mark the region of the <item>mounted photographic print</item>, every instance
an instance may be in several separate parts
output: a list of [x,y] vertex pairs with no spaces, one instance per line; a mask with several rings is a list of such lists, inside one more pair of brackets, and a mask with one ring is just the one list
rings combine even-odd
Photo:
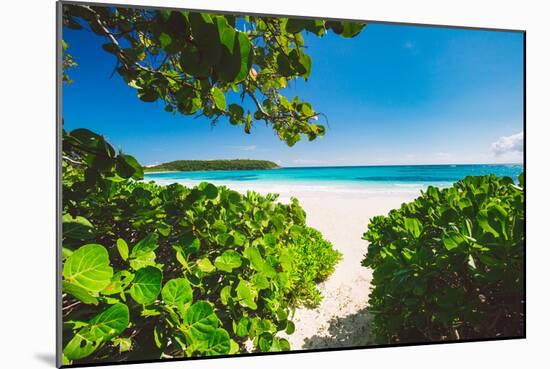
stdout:
[[524,66],[525,31],[330,19],[68,2],[58,3],[58,322],[57,361],[63,367],[222,357],[525,337],[525,141]]

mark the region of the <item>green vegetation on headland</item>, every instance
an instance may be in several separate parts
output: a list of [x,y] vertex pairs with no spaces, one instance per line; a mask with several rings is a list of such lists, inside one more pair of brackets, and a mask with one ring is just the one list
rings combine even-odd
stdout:
[[223,170],[247,170],[270,169],[280,168],[276,163],[265,160],[233,159],[235,160],[179,160],[148,167],[144,167],[144,172],[175,171],[200,171]]

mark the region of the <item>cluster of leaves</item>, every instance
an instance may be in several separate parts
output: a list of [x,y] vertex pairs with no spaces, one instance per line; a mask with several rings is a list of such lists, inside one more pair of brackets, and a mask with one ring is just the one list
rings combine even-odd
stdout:
[[142,170],[132,157],[121,153],[117,155],[104,138],[86,130],[80,129],[63,133],[63,305],[64,339],[63,362],[78,363],[231,354],[251,350],[264,352],[290,350],[289,342],[277,334],[282,331],[292,335],[295,329],[291,318],[294,308],[301,306],[317,306],[321,296],[315,284],[327,278],[340,258],[340,254],[317,231],[306,226],[305,213],[294,198],[289,205],[278,203],[276,195],[262,196],[251,191],[244,195],[206,182],[192,189],[176,184],[164,186],[132,180],[142,178]]
[[221,117],[225,117],[232,125],[243,125],[246,133],[250,133],[253,121],[262,120],[271,125],[279,137],[292,147],[304,134],[311,140],[324,134],[325,127],[315,123],[319,115],[308,102],[302,101],[298,97],[290,98],[281,93],[293,79],[300,78],[307,79],[311,73],[312,60],[305,50],[303,33],[308,32],[322,38],[329,30],[346,38],[356,36],[365,27],[364,23],[300,19],[292,19],[281,17],[219,15],[186,11],[155,10],[67,4],[63,6],[64,26],[74,29],[88,28],[108,41],[102,48],[116,57],[118,65],[116,70],[129,85],[137,90],[138,97],[145,102],[163,101],[167,112],[177,112],[187,115],[203,115],[215,122]]
[[145,172],[164,171],[198,171],[221,170],[245,170],[268,169],[272,169],[280,167],[275,163],[270,161],[264,160],[238,159],[232,160],[178,160],[144,168]]
[[371,243],[362,265],[373,269],[373,287],[369,302],[374,318],[374,333],[381,343],[410,342],[519,336],[524,335],[524,252],[525,234],[524,191],[523,174],[517,186],[510,177],[499,178],[491,175],[479,177],[467,177],[447,189],[429,188],[419,198],[390,212],[387,217],[379,216],[372,219],[364,238]]
[[69,76],[67,72],[68,69],[73,68],[77,66],[77,64],[74,58],[67,51],[67,50],[69,46],[65,41],[62,41],[62,81],[63,82],[67,84],[71,84],[73,82],[71,78]]

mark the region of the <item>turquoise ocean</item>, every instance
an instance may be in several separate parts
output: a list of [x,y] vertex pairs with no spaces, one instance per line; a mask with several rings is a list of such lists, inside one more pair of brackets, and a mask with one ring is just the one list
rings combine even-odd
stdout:
[[373,166],[310,167],[285,167],[277,169],[267,170],[202,171],[190,172],[171,172],[145,173],[145,180],[153,180],[161,184],[177,182],[191,185],[206,181],[218,184],[224,184],[230,187],[244,188],[249,187],[254,188],[260,185],[270,185],[276,188],[281,185],[296,186],[308,186],[316,188],[344,187],[358,189],[392,189],[421,189],[426,188],[430,185],[441,187],[448,187],[453,183],[467,176],[494,174],[498,176],[510,176],[515,182],[523,169],[523,164],[491,164],[489,165],[407,165]]

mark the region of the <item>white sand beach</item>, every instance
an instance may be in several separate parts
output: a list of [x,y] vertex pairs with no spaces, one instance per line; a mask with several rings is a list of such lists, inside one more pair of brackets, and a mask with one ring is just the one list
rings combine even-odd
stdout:
[[[370,317],[366,311],[371,280],[371,271],[360,265],[369,244],[361,238],[367,228],[370,218],[377,215],[383,215],[420,195],[419,186],[403,187],[357,187],[342,185],[322,185],[314,186],[301,184],[293,185],[287,183],[213,182],[218,185],[222,184],[241,192],[252,190],[262,193],[279,193],[281,202],[288,202],[292,196],[297,198],[307,214],[307,224],[319,230],[344,256],[329,279],[319,286],[324,299],[317,309],[297,309],[293,319],[297,328],[294,334],[285,337],[290,341],[293,350],[344,347],[367,345],[372,342],[369,332]],[[177,181],[185,185],[194,186],[200,182],[194,181]]]
[[366,311],[371,280],[371,271],[360,265],[368,246],[367,241],[360,239],[367,228],[369,221],[373,216],[386,214],[389,210],[399,207],[401,203],[414,199],[420,192],[407,192],[383,194],[356,194],[352,196],[339,193],[329,194],[301,193],[296,194],[307,214],[307,224],[319,230],[343,255],[343,258],[327,281],[319,285],[324,298],[318,309],[298,309],[295,315],[296,332],[288,338],[293,349],[309,349],[343,347],[366,345],[372,342],[369,333],[370,318]]

